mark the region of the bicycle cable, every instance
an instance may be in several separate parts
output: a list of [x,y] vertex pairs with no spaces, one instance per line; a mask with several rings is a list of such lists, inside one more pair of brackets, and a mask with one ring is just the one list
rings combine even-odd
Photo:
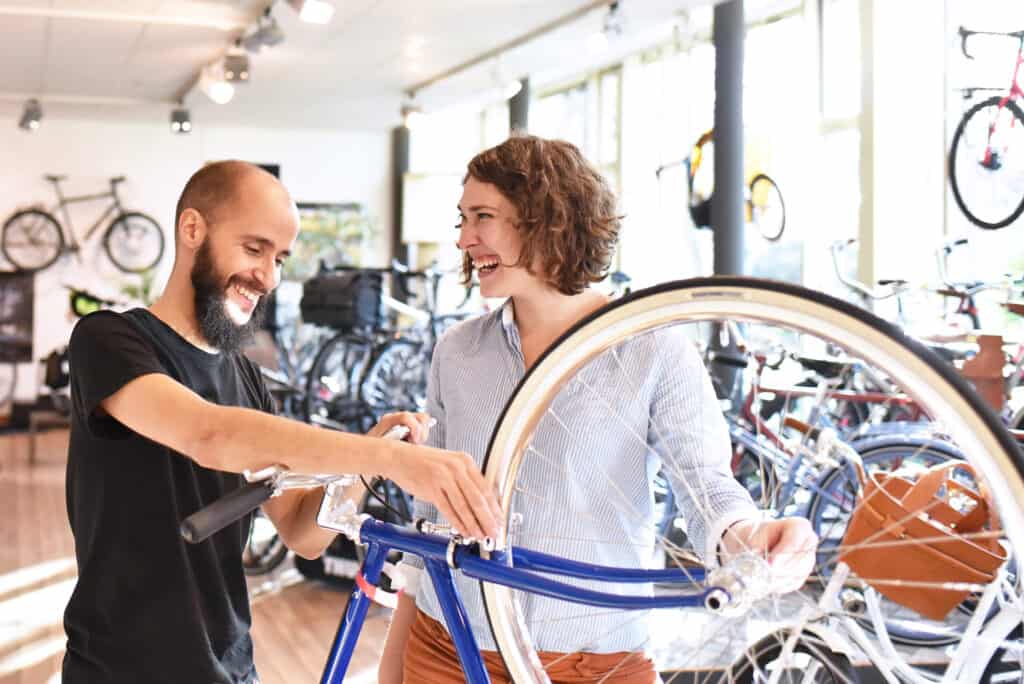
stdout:
[[[413,522],[411,517],[398,511],[398,510],[389,504],[385,499],[381,498],[366,480],[364,475],[360,475],[360,480],[370,495],[383,505],[387,510],[397,516],[399,520],[410,525]],[[378,479],[379,482],[384,482],[384,479]]]

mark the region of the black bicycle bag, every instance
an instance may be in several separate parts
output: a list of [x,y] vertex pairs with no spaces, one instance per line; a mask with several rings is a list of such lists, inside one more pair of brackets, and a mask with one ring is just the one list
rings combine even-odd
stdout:
[[321,273],[304,283],[300,306],[303,322],[323,326],[340,331],[347,331],[379,327],[382,323],[381,309],[383,286],[383,277],[381,273],[355,270],[351,271]]

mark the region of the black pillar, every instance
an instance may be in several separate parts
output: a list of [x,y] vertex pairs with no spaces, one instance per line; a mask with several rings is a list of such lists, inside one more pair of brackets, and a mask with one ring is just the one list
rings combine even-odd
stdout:
[[530,92],[529,78],[525,77],[520,80],[521,88],[517,94],[509,99],[510,129],[510,135],[519,132],[526,133],[528,130],[528,123]]
[[[743,109],[744,17],[743,0],[730,0],[713,7],[713,39],[715,50],[714,148],[715,162],[711,215],[713,231],[714,275],[737,275],[743,273],[744,249]],[[729,335],[724,335],[720,325],[712,325],[710,345],[713,350],[708,367],[709,371],[719,382],[717,389],[721,398],[738,399],[740,370],[732,360],[739,356],[735,340]]]
[[715,172],[711,214],[714,232],[714,274],[741,274],[743,270],[744,190],[743,165],[743,107],[744,11],[743,0],[730,0],[713,7],[713,37],[715,49],[715,85],[714,136]]
[[389,252],[389,259],[397,259],[404,263],[408,261],[408,256],[406,247],[402,240],[403,184],[403,176],[409,170],[410,156],[410,130],[402,124],[392,130],[392,227]]

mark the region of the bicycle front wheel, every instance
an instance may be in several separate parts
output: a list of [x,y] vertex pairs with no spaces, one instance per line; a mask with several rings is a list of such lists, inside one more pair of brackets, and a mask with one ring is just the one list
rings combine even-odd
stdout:
[[[689,346],[725,321],[735,321],[749,330],[769,329],[798,349],[833,344],[858,360],[868,359],[926,412],[935,427],[973,464],[991,493],[1009,554],[1024,543],[1024,469],[1016,445],[995,416],[947,364],[892,325],[846,302],[795,285],[738,277],[721,277],[676,282],[632,294],[580,322],[539,360],[519,385],[493,434],[484,468],[487,481],[498,489],[507,535],[502,545],[530,548],[583,562],[634,556],[637,568],[648,568],[654,545],[676,558],[684,555],[654,530],[653,502],[645,505],[634,474],[623,480],[621,458],[635,459],[635,468],[653,474],[660,463],[680,500],[689,500],[691,509],[684,511],[688,532],[714,529],[715,507],[699,468],[681,470],[678,455],[700,443],[692,433],[678,435],[674,415],[652,410],[642,398],[672,379],[674,365],[660,360],[672,345]],[[797,592],[761,594],[736,615],[701,609],[620,610],[582,606],[485,583],[480,585],[489,622],[501,655],[516,683],[550,681],[538,651],[622,653],[620,665],[643,654],[664,677],[688,670],[722,669],[724,680],[735,681],[740,670],[749,681],[800,681],[808,669],[835,675],[843,658],[880,665],[883,669],[921,677],[939,662],[956,681],[976,681],[1005,636],[964,639],[956,648],[971,654],[971,665],[944,650],[923,657],[887,642],[884,619],[872,624],[874,632],[859,630],[851,607],[822,595],[815,576]],[[651,595],[679,592],[660,582],[638,589],[588,581],[572,581],[578,586],[610,592]],[[843,585],[870,598],[887,577],[863,577],[853,573]],[[607,449],[578,454],[572,444],[588,430],[599,430]],[[599,520],[611,516],[626,531],[604,538]],[[878,542],[878,553],[893,554],[900,544]],[[990,585],[1013,599],[1000,574]],[[926,583],[928,591],[948,591],[951,583]],[[641,364],[660,368],[654,381]],[[573,497],[557,491],[566,481],[573,489]],[[781,512],[764,507],[762,514],[774,518]],[[776,642],[778,649],[766,649],[764,638]],[[618,425],[622,439],[611,436]]]
[[30,209],[15,213],[4,223],[0,237],[0,246],[6,259],[19,270],[30,272],[45,269],[56,261],[63,251],[64,239],[60,225],[52,215],[42,210]]
[[983,229],[998,229],[1013,223],[1024,211],[1024,114],[1015,102],[1009,101],[1002,105],[1002,96],[994,96],[975,105],[965,113],[952,137],[949,160],[949,177],[954,198],[959,208],[972,223]]
[[157,265],[162,257],[165,246],[165,239],[162,229],[153,218],[138,212],[130,212],[119,215],[109,226],[103,238],[103,246],[109,258],[118,269],[126,273],[144,273]]

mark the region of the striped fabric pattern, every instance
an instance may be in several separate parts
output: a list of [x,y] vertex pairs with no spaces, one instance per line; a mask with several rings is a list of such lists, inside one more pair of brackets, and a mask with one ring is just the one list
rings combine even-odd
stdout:
[[[718,539],[729,523],[759,514],[748,494],[733,478],[729,467],[730,443],[727,428],[705,368],[692,342],[680,328],[663,328],[628,341],[592,360],[564,387],[537,428],[520,470],[512,509],[522,515],[521,523],[510,528],[511,543],[580,561],[622,567],[650,566],[655,557],[655,508],[650,483],[660,467],[664,469],[686,520],[687,536],[698,553],[713,562]],[[435,349],[428,388],[428,412],[437,419],[428,444],[468,453],[481,465],[493,430],[507,401],[526,371],[510,300],[499,310],[461,323],[447,332]],[[601,609],[520,593],[529,630],[539,651],[606,653],[643,650],[648,635],[643,613]],[[480,648],[495,650],[477,582],[456,574],[456,581]],[[444,621],[432,584],[424,577],[417,594],[417,606],[435,620]],[[649,587],[565,579],[577,586],[623,594],[649,592]],[[438,521],[436,508],[418,501],[415,516]],[[422,569],[421,558],[406,558],[405,564]]]

